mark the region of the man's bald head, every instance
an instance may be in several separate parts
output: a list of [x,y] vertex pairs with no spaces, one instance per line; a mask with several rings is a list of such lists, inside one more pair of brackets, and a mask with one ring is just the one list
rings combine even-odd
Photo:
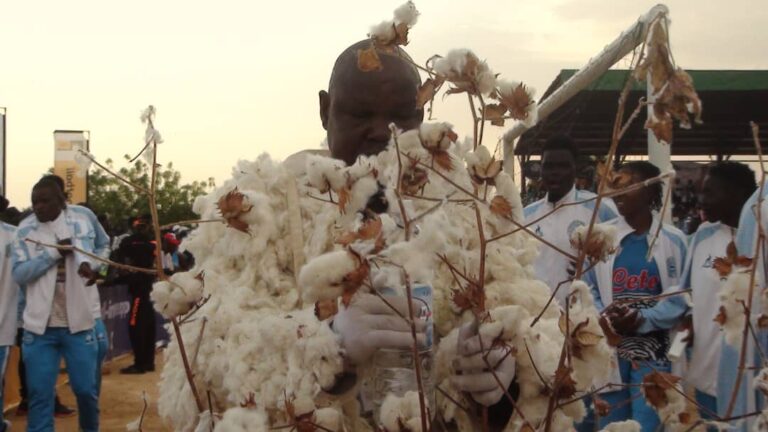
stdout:
[[416,95],[421,82],[418,72],[413,65],[401,57],[410,58],[398,47],[398,54],[378,52],[382,66],[380,70],[365,72],[358,68],[358,51],[370,48],[371,40],[364,40],[356,43],[344,50],[335,63],[329,84],[329,92],[320,91],[320,112],[323,125],[327,131],[328,143],[333,157],[343,160],[348,164],[352,164],[358,156],[376,154],[387,147],[390,132],[387,125],[393,122],[402,129],[411,129],[416,127],[423,121],[423,109],[416,106]]

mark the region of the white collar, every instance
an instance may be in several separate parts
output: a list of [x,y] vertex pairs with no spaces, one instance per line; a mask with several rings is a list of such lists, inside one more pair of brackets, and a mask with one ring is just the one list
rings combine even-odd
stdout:
[[[621,241],[627,236],[635,231],[626,221],[624,217],[620,215],[620,216],[616,218],[616,225],[617,231],[616,242],[616,246],[620,245]],[[654,210],[652,213],[652,223],[649,229],[648,234],[655,234],[659,227],[662,222],[658,212]],[[647,236],[647,241],[650,242],[651,236]]]

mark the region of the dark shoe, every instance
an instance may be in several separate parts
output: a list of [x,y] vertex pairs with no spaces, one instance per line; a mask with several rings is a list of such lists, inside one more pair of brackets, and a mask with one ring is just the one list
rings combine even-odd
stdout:
[[76,411],[73,409],[59,402],[55,404],[54,415],[55,417],[60,418],[70,417],[74,415]]
[[143,368],[145,372],[153,372],[155,371],[155,367],[153,364],[152,366]]
[[27,415],[28,411],[28,404],[26,400],[22,400],[19,404],[16,410],[16,416],[21,417],[23,417]]
[[144,374],[145,370],[135,365],[132,365],[127,367],[120,370],[121,375],[122,374]]

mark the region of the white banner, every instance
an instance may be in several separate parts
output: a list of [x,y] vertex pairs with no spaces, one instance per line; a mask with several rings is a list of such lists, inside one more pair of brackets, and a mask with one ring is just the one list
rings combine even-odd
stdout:
[[82,203],[87,201],[87,174],[81,175],[80,171],[75,160],[78,148],[88,151],[89,147],[88,133],[85,131],[64,131],[58,130],[54,132],[55,149],[54,162],[54,173],[63,179],[65,184],[65,191],[68,203],[75,204]]

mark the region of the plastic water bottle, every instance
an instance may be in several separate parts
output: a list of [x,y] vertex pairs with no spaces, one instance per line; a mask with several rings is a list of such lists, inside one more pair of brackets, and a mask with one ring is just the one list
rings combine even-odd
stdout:
[[[390,349],[381,349],[374,355],[373,364],[371,394],[375,421],[380,421],[380,409],[385,397],[390,393],[400,397],[411,391],[418,391],[418,383],[411,349],[396,350]],[[421,318],[427,322],[426,335],[426,347],[420,347],[419,356],[421,377],[425,398],[430,414],[435,414],[435,401],[433,337],[433,316],[432,311],[433,297],[432,288],[429,284],[415,283],[412,288],[412,298],[422,306],[414,311],[414,318]],[[393,290],[385,290],[380,293],[386,296],[395,294]]]

